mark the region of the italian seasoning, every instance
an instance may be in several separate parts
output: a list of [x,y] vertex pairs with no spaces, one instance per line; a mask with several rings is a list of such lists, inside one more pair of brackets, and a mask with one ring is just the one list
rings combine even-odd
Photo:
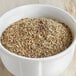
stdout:
[[72,42],[73,39],[71,31],[69,27],[63,23],[57,21],[52,19],[42,18],[25,18],[23,19],[22,19],[18,21],[13,23],[7,28],[6,29],[3,33],[1,38],[1,42],[4,47],[11,52],[12,52],[19,55],[32,58],[41,58],[51,56],[61,52],[67,48],[69,47]]

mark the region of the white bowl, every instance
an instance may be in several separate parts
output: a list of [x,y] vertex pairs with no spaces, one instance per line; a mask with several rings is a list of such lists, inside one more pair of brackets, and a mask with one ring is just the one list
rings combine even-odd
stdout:
[[48,5],[36,4],[32,4],[34,5],[26,5],[19,7],[16,8],[4,14],[0,19],[0,38],[2,34],[2,33],[5,29],[6,28],[12,23],[22,18],[31,17],[46,17],[55,19],[61,22],[63,22],[69,26],[73,34],[73,36],[74,38],[72,43],[67,49],[60,53],[53,56],[48,57],[44,58],[29,58],[21,56],[15,54],[10,52],[1,45],[1,42],[0,45],[0,55],[3,63],[8,70],[13,74],[15,75],[13,76],[56,76],[60,74],[64,71],[71,61],[73,57],[75,47],[76,39],[76,24],[74,18],[70,17],[72,16],[70,15],[66,12],[63,10],[56,7],[55,7]]

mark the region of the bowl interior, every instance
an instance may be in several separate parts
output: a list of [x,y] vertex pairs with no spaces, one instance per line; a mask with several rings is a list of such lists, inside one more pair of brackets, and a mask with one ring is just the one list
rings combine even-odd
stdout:
[[26,6],[22,6],[14,9],[10,11],[3,15],[1,19],[0,20],[1,21],[0,24],[2,26],[0,30],[1,30],[0,33],[0,37],[1,35],[1,34],[5,29],[6,28],[12,23],[22,18],[26,18],[29,17],[27,18],[31,17],[35,17],[33,18],[40,17],[45,17],[55,19],[66,24],[72,29],[75,29],[71,26],[73,26],[73,21],[70,17],[69,15],[68,15],[62,10],[56,7],[44,5],[28,5]]

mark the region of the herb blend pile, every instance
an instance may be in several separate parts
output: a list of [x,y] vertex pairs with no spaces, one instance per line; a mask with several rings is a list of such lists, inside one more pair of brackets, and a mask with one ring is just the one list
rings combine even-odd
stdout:
[[2,35],[1,40],[2,45],[8,50],[11,52],[15,53],[22,56],[33,58],[41,58],[51,56],[61,52],[70,46],[70,43],[71,45],[73,39],[71,31],[68,26],[63,23],[57,21],[52,19],[44,18],[26,18],[22,19],[12,24],[7,28],[5,30]]

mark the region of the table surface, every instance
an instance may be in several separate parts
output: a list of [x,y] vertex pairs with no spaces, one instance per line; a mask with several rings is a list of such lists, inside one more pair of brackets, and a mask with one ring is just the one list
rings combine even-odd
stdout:
[[[75,12],[74,4],[70,4],[70,2],[71,0],[0,0],[0,16],[7,11],[15,7],[17,7],[21,5],[26,5],[26,4],[34,4],[35,3],[37,4],[37,3],[50,4],[62,8],[62,9],[66,9],[68,12],[70,12],[72,15],[75,16],[75,14],[76,12]],[[73,59],[70,65],[69,66],[61,76],[76,76],[76,51]],[[0,58],[0,76],[13,76],[11,74],[9,71],[7,71],[7,69],[4,66]],[[76,0],[72,0],[72,2],[71,3]],[[66,1],[68,1],[66,2]],[[67,3],[68,2],[68,3]],[[71,5],[71,6],[70,6]]]

